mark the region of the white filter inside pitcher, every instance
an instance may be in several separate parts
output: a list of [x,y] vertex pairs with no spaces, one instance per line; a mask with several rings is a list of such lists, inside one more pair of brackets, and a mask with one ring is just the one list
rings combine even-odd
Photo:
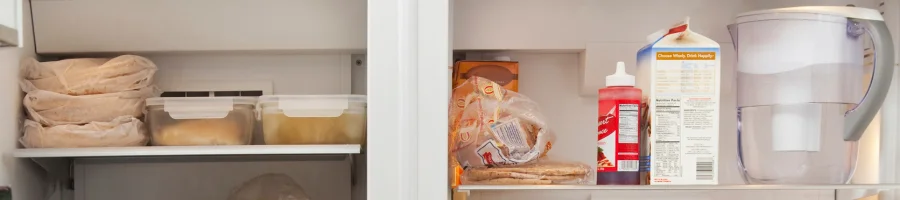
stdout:
[[822,106],[815,104],[800,104],[796,105],[774,106],[772,120],[772,133],[773,142],[772,147],[774,151],[812,151],[816,152],[820,150],[820,145],[822,130]]

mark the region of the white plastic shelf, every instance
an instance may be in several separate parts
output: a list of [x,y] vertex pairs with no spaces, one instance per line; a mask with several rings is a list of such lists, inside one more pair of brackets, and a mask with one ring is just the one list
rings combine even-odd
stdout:
[[840,185],[460,185],[457,190],[461,192],[482,191],[510,191],[539,190],[543,191],[570,190],[887,190],[900,189],[900,184],[844,184]]
[[[46,170],[48,176],[61,180],[73,180],[73,166],[79,163],[143,163],[166,162],[217,162],[240,161],[348,161],[352,170],[356,163],[353,154],[360,154],[362,145],[229,145],[227,146],[158,146],[124,147],[69,148],[51,148],[17,149],[12,153],[12,157],[30,159]],[[355,169],[351,171],[351,179],[355,184],[356,176]]]
[[232,145],[230,146],[155,146],[133,147],[108,147],[86,148],[47,148],[25,149],[18,149],[14,151],[13,156],[19,158],[85,158],[108,157],[134,157],[167,156],[232,156],[255,155],[323,155],[346,154],[359,154],[361,150],[361,145]]
[[[13,152],[13,157],[31,159],[47,171],[49,176],[57,178],[72,178],[71,170],[74,161],[82,162],[123,163],[168,162],[209,162],[232,161],[257,161],[272,160],[281,161],[285,160],[304,161],[336,161],[349,160],[352,167],[355,163],[352,154],[360,154],[362,145],[231,145],[229,146],[159,146],[125,147],[68,148],[50,148],[18,149]],[[355,180],[355,172],[350,176]]]

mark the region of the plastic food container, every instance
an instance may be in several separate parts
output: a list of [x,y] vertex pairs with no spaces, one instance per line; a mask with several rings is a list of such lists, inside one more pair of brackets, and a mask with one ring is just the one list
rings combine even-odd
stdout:
[[245,145],[251,142],[255,121],[255,110],[256,98],[252,97],[164,97],[162,98],[150,98],[146,100],[147,110],[147,122],[151,135],[151,144],[161,146],[225,145]]
[[366,95],[274,95],[272,96],[263,96],[259,98],[259,105],[260,117],[262,121],[264,140],[266,144],[364,144],[366,132]]

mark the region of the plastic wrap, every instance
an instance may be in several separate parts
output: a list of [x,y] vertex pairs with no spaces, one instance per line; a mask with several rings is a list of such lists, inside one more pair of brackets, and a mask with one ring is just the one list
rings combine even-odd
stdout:
[[583,184],[592,182],[591,167],[581,164],[566,162],[543,161],[517,166],[506,166],[487,168],[470,168],[466,169],[462,176],[462,183],[467,184],[490,185],[490,184],[509,185],[538,185],[561,184]]
[[311,200],[305,192],[302,187],[298,184],[289,176],[282,174],[265,174],[254,178],[242,184],[242,186],[236,190],[229,196],[228,200]]
[[465,168],[473,167],[519,165],[534,161],[543,156],[551,147],[555,137],[546,126],[546,121],[539,110],[537,103],[522,95],[507,90],[495,83],[487,79],[479,77],[472,77],[453,90],[450,108],[450,149],[460,164]]
[[83,125],[61,125],[48,127],[44,127],[40,124],[34,121],[26,120],[24,124],[24,135],[20,141],[25,147],[32,148],[66,148],[89,147],[111,147],[134,146],[141,146],[145,145],[149,139],[141,121],[131,116],[120,116],[109,122],[93,122]]
[[33,59],[23,60],[21,66],[21,77],[23,77],[21,84],[23,91],[28,92],[34,90],[44,90],[62,94],[75,95],[81,95],[100,94],[136,90],[150,86],[154,74],[157,70],[157,66],[149,60],[140,56],[124,55],[112,59],[100,58],[85,58],[46,62],[39,62]]
[[31,119],[46,126],[52,126],[68,124],[83,124],[91,122],[108,122],[119,116],[129,116],[140,117],[143,115],[144,101],[146,98],[157,95],[159,93],[154,87],[141,89],[137,91],[131,91],[103,94],[76,96],[61,94],[49,91],[39,90],[35,90],[28,92],[23,100],[23,103]]

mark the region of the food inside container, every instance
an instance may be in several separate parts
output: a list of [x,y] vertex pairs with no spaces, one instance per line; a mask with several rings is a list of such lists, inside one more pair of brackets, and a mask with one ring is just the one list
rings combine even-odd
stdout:
[[147,123],[150,128],[151,136],[151,144],[159,146],[183,146],[206,145],[245,145],[251,142],[255,122],[254,113],[255,98],[251,97],[165,97],[147,99]]
[[366,131],[366,97],[362,95],[275,95],[260,97],[261,117],[265,144],[364,144]]

